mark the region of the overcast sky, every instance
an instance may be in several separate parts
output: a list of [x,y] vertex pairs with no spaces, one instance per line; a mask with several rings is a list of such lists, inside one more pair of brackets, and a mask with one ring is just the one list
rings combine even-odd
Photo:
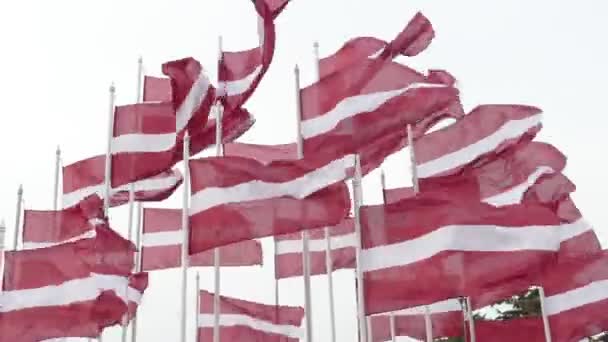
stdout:
[[[421,71],[430,68],[444,68],[458,78],[466,111],[481,103],[514,103],[540,106],[546,114],[539,139],[554,144],[569,157],[566,173],[579,187],[573,197],[587,219],[593,223],[604,245],[607,241],[608,210],[603,199],[608,187],[604,181],[608,143],[606,109],[608,71],[606,41],[608,4],[598,0],[510,0],[496,1],[474,0],[447,1],[411,0],[294,0],[276,21],[278,41],[273,65],[247,106],[258,120],[241,141],[272,144],[294,141],[295,131],[293,66],[301,63],[303,84],[309,84],[313,76],[313,41],[318,40],[322,57],[333,52],[348,38],[365,35],[391,40],[419,9],[432,21],[437,37],[425,53],[405,62]],[[135,100],[137,59],[141,54],[148,74],[159,75],[161,62],[189,56],[197,57],[215,80],[219,34],[223,36],[224,50],[248,49],[257,45],[257,21],[250,0],[107,0],[103,1],[23,0],[0,2],[0,68],[0,95],[3,120],[0,137],[3,158],[0,204],[0,216],[6,218],[9,247],[12,241],[17,186],[23,183],[26,208],[49,209],[52,203],[55,146],[61,145],[64,165],[104,152],[107,137],[108,87],[113,81],[117,88],[117,104],[128,104]],[[154,273],[140,309],[139,340],[149,342],[177,341],[179,335],[180,279],[179,269]],[[271,239],[264,239],[265,266],[222,271],[222,294],[267,303],[274,302],[273,252]],[[354,271],[344,270],[335,273],[338,341],[355,341],[356,332]],[[312,280],[314,341],[329,342],[326,277]],[[389,187],[409,184],[409,160],[404,151],[384,164]],[[281,281],[281,304],[303,305],[302,279]],[[364,202],[376,204],[380,199],[379,174],[374,171],[364,182]],[[126,207],[111,210],[113,228],[126,233]],[[195,295],[193,269],[190,276],[190,341],[194,341]],[[203,288],[213,289],[212,269],[200,269]],[[121,329],[113,328],[105,334],[104,342],[119,342]],[[180,207],[181,188],[171,199],[155,206]]]

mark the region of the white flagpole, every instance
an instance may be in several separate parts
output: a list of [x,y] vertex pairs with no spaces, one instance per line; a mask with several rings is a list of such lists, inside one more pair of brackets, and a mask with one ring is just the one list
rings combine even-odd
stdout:
[[114,112],[115,108],[114,104],[115,98],[115,87],[113,83],[109,89],[109,109],[107,145],[106,154],[105,166],[104,181],[104,212],[107,217],[109,214],[110,198],[111,186],[111,165],[112,157],[111,150],[113,134],[114,118]]
[[352,183],[354,202],[355,229],[356,241],[356,269],[357,291],[357,301],[359,333],[359,342],[367,342],[367,327],[366,323],[363,281],[363,274],[361,264],[361,248],[362,250],[361,237],[360,208],[362,200],[362,196],[361,181],[362,175],[359,155],[355,155],[355,172]]
[[196,316],[195,323],[196,321],[195,332],[195,341],[198,342],[199,340],[199,326],[200,306],[200,275],[197,271],[196,278]]
[[181,252],[182,284],[181,309],[181,319],[180,342],[186,342],[187,318],[187,280],[189,261],[188,257],[189,241],[188,227],[189,223],[189,186],[190,182],[189,167],[189,146],[190,138],[187,131],[183,139],[183,150],[184,172],[184,182],[182,212],[182,248]]
[[474,318],[473,318],[471,302],[470,297],[466,297],[466,316],[469,323],[469,342],[476,342],[475,325]]
[[[419,192],[419,188],[418,175],[416,161],[414,143],[414,139],[412,130],[412,126],[408,124],[407,127],[407,136],[410,155],[411,171],[412,183],[415,194]],[[430,312],[428,305],[424,307],[425,311],[425,320],[426,342],[432,342],[433,338],[432,328],[432,324]]]
[[16,212],[15,219],[14,241],[13,242],[13,250],[18,250],[18,245],[19,237],[21,234],[21,223],[20,223],[22,207],[23,197],[23,186],[24,185],[20,184],[18,189],[17,196]]
[[[330,227],[325,227],[326,253],[326,269],[328,286],[328,290],[330,321],[331,342],[336,342],[335,312],[334,292],[333,279],[333,266],[331,242],[331,238]],[[319,46],[318,42],[314,42],[313,46],[314,50],[315,63],[316,73],[316,79],[319,80],[320,79],[319,62]]]
[[[136,260],[135,265],[135,272],[141,272],[141,213],[142,209],[141,202],[137,202],[136,205],[135,211],[137,219],[135,226],[135,244],[137,250],[135,256]],[[136,98],[136,103],[141,103],[142,101],[143,66],[143,58],[140,56],[138,60]],[[133,206],[135,198],[135,190],[134,185],[132,182],[129,187],[129,211],[128,234],[130,240],[133,232]],[[131,330],[131,341],[136,342],[137,318],[137,311],[132,319]],[[127,327],[123,327],[123,342],[126,342]]]
[[[396,327],[395,316],[392,312],[388,314],[389,316],[389,320],[390,332],[391,340],[392,342],[396,342]],[[387,203],[386,194],[385,196],[386,184],[386,179],[384,171],[381,168],[381,183],[382,193],[383,203],[385,204]]]
[[[213,338],[213,342],[220,342],[220,302],[221,280],[220,266],[221,262],[220,249],[215,247],[214,252],[214,292],[213,305],[214,317]],[[216,141],[216,156],[221,157],[223,154],[222,134],[223,126],[222,128],[223,108],[221,101],[217,101],[216,106],[216,133],[215,137]],[[218,36],[219,55],[218,59],[221,64],[223,48],[222,36]],[[225,96],[225,89],[221,89],[220,93]],[[218,87],[220,87],[219,78],[218,80]]]
[[545,337],[545,341],[548,342],[552,342],[552,338],[551,334],[549,321],[548,316],[546,312],[546,299],[543,287],[538,287],[540,304],[544,330]]
[[54,188],[53,206],[53,210],[58,210],[58,199],[60,180],[61,157],[61,151],[59,145],[58,145],[56,149],[55,167]]
[[[0,255],[4,255],[5,246],[6,226],[4,219],[3,219],[1,220],[0,221]],[[0,257],[0,283],[2,283],[4,278],[3,279],[4,271],[4,257]],[[2,292],[2,288],[0,286],[0,293]]]
[[[312,329],[312,307],[311,298],[310,275],[309,238],[309,232],[303,229],[302,234],[303,251],[302,256],[305,302],[306,335],[306,342],[313,342]],[[300,96],[300,82],[299,78],[300,76],[297,64],[294,71],[295,73],[296,96],[297,100],[296,104],[297,138],[297,147],[298,159],[302,159],[304,157],[303,144],[303,140],[301,132],[301,116],[302,106]]]

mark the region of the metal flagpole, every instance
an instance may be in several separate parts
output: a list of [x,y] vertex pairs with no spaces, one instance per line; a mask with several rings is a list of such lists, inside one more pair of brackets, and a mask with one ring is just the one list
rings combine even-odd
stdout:
[[[412,183],[415,194],[419,192],[419,188],[418,175],[416,161],[414,145],[414,139],[411,125],[407,125],[407,136],[410,155],[411,171]],[[426,342],[432,342],[433,338],[432,327],[432,323],[429,308],[427,304],[424,308],[425,312],[425,320]]]
[[[395,316],[393,312],[389,313],[389,321],[390,331],[391,341],[394,342],[396,341],[396,327]],[[386,204],[387,202],[385,191],[386,187],[386,179],[384,171],[381,168],[381,183],[382,193],[383,203]]]
[[[128,211],[128,224],[127,239],[131,240],[133,233],[133,225],[134,207],[135,193],[134,182],[130,182],[128,190],[129,190]],[[143,70],[143,61],[141,57],[139,57],[138,60],[137,84],[136,95],[136,103],[140,103],[140,95],[141,81]],[[129,322],[125,322],[127,323],[122,328],[122,335],[121,342],[127,342],[127,334],[129,326]],[[137,251],[136,256],[137,258]],[[128,291],[128,284],[127,289]]]
[[[336,342],[335,314],[334,290],[333,281],[333,267],[331,242],[331,238],[330,227],[325,227],[324,231],[325,235],[326,245],[326,269],[328,286],[328,290],[330,321],[331,342]],[[313,46],[314,50],[315,63],[316,73],[316,79],[319,80],[320,71],[319,70],[319,46],[318,42],[314,42]]]
[[551,334],[549,321],[548,316],[546,312],[546,299],[543,287],[538,287],[540,304],[544,330],[545,340],[547,342],[552,342],[552,338]]
[[23,195],[23,186],[24,185],[20,184],[18,189],[17,196],[16,212],[15,219],[14,241],[13,242],[13,250],[17,250],[18,248],[18,243],[21,230],[21,223],[20,223],[22,207]]
[[[5,246],[6,226],[4,219],[3,218],[0,222],[0,255],[4,255]],[[4,267],[4,257],[0,257],[0,284],[3,280],[4,270],[3,265]],[[0,294],[2,290],[0,287]]]
[[[220,342],[220,329],[219,325],[220,321],[220,299],[221,283],[220,264],[221,262],[220,249],[215,247],[214,252],[214,294],[213,303],[214,317],[213,338],[213,342]],[[217,101],[216,106],[216,133],[215,137],[216,141],[216,156],[221,157],[223,154],[222,134],[223,126],[222,128],[223,108],[221,101]],[[222,55],[223,49],[222,36],[218,36],[219,55],[218,60],[218,65],[221,63],[223,54]],[[225,89],[221,89],[220,92],[221,96],[225,96]],[[218,75],[218,87],[223,87],[220,84]]]
[[[140,202],[135,203],[135,213],[137,220],[137,224],[133,224],[133,205],[135,198],[135,192],[134,183],[130,183],[129,190],[129,210],[128,235],[130,240],[133,232],[133,225],[135,228],[135,240],[136,250],[135,259],[136,257],[135,268],[135,272],[141,272],[141,215],[142,207]],[[136,98],[136,103],[141,103],[142,101],[143,65],[143,58],[140,56],[138,60]],[[136,338],[137,312],[135,312],[131,326],[131,341],[135,342]],[[123,342],[126,342],[126,326],[123,330]]]
[[[302,259],[304,284],[305,304],[306,330],[306,342],[313,342],[312,329],[312,307],[311,298],[310,275],[309,236],[309,232],[305,229],[302,233],[302,238],[303,248]],[[301,115],[302,107],[300,96],[300,76],[297,64],[294,70],[295,74],[296,96],[297,100],[296,105],[297,137],[297,147],[298,159],[302,159],[304,157],[303,148],[303,140],[301,132]]]
[[187,131],[183,139],[183,150],[184,172],[184,182],[182,212],[182,245],[181,256],[182,278],[181,314],[181,321],[180,342],[186,342],[187,316],[187,286],[188,264],[189,236],[188,232],[189,218],[189,187],[190,183],[189,166],[189,146],[190,138]]
[[[111,190],[111,170],[112,152],[111,150],[113,134],[115,102],[115,87],[113,83],[112,83],[109,89],[109,103],[108,124],[108,128],[107,145],[105,162],[104,183],[104,193],[103,197],[104,203],[104,213],[107,219],[109,217],[109,213]],[[103,330],[98,338],[99,342],[103,341]]]
[[469,342],[476,342],[475,325],[475,324],[472,312],[472,307],[470,297],[466,297],[466,311],[467,319],[469,323],[469,333],[470,339],[469,337]]
[[196,321],[195,330],[196,328],[195,333],[196,341],[198,342],[199,340],[199,326],[200,306],[200,275],[197,271],[196,278],[196,299],[197,297],[196,306],[196,316],[195,323]]
[[357,300],[359,335],[359,342],[367,342],[367,328],[365,316],[365,309],[363,275],[361,264],[361,234],[360,209],[362,198],[361,180],[362,176],[361,170],[360,159],[359,155],[355,155],[355,173],[352,182],[354,202],[355,230],[356,240],[356,266]]
[[53,195],[54,193],[53,202],[53,210],[58,210],[58,195],[59,191],[61,160],[61,151],[59,146],[58,145],[56,149],[55,168],[54,186],[54,190]]

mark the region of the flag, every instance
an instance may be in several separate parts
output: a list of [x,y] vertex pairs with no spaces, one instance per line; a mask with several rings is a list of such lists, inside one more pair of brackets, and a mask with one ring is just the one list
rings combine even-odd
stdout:
[[[283,235],[275,236],[275,278],[280,279],[299,276],[303,276],[302,233],[294,233]],[[352,218],[347,218],[339,224],[329,228],[331,250],[330,250],[332,270],[335,270],[355,267],[355,256],[356,238],[354,230],[354,222]],[[310,274],[314,275],[327,274],[326,262],[327,248],[327,243],[325,235],[325,228],[309,230],[309,244]]]
[[347,188],[343,181],[346,177],[346,170],[352,165],[353,157],[349,156],[326,164],[313,159],[298,161],[275,162],[268,165],[264,165],[252,159],[236,157],[218,157],[190,160],[192,193],[190,211],[190,254],[194,254],[235,242],[268,236],[284,234],[338,224],[348,214],[350,207],[350,200]]
[[[304,337],[304,331],[301,326],[304,315],[304,309],[300,307],[278,306],[262,304],[224,296],[220,296],[220,312],[219,323],[221,341],[230,342],[251,342],[255,341],[274,342],[297,342]],[[200,309],[198,320],[198,334],[197,341],[203,342],[211,340],[213,335],[214,319],[213,308],[214,294],[201,290],[199,295]]]
[[163,77],[157,77],[145,75],[143,85],[143,102],[172,102],[173,97],[172,96],[171,79]]
[[[141,254],[142,270],[147,271],[181,267],[181,250],[183,238],[181,217],[182,209],[144,208],[143,219],[142,250]],[[260,242],[255,240],[250,240],[220,247],[220,267],[263,265],[262,248]],[[189,266],[214,266],[214,250],[189,256]]]
[[141,103],[116,107],[114,113],[114,120],[113,137],[111,141],[112,163],[111,162],[112,187],[117,187],[154,176],[170,169],[173,165],[173,158],[176,146],[176,132],[175,113],[171,103]]
[[24,210],[22,233],[23,249],[43,248],[62,243],[75,241],[84,238],[95,237],[95,224],[102,223],[104,218],[103,207],[103,203],[100,197],[92,194],[73,207],[57,211],[53,210]]
[[[99,155],[94,157],[85,159],[63,167],[63,187],[62,204],[63,208],[68,208],[76,205],[87,197],[94,194],[104,198],[105,159],[105,155]],[[149,178],[134,182],[135,201],[161,201],[169,197],[183,181],[183,175],[176,169],[172,169]],[[129,183],[119,187],[110,189],[110,206],[118,206],[129,202]]]
[[503,320],[477,320],[474,322],[476,337],[478,341],[507,342],[517,341],[536,342],[546,342],[542,317],[529,317],[515,318]]
[[591,228],[583,223],[562,224],[558,216],[546,207],[535,205],[515,205],[498,208],[482,203],[452,201],[428,195],[387,205],[363,206],[361,210],[362,244],[361,260],[366,298],[366,309],[368,314],[392,311],[461,296],[475,297],[496,284],[505,284],[522,279],[526,279],[529,274],[539,273],[556,259],[561,243]]

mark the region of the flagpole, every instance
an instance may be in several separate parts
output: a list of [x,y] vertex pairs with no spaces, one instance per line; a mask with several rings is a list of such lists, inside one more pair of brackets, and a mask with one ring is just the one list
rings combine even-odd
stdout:
[[[391,340],[392,342],[396,342],[396,327],[395,316],[393,312],[392,312],[388,314],[389,316],[389,323]],[[381,183],[382,195],[383,203],[386,204],[387,200],[385,192],[386,188],[386,179],[385,175],[384,170],[381,169]]]
[[[135,227],[135,242],[136,246],[135,263],[135,270],[137,273],[141,272],[141,213],[142,209],[141,202],[137,202],[136,205],[135,211],[137,219]],[[143,65],[143,58],[140,56],[138,60],[136,98],[136,103],[141,103],[142,101]],[[135,198],[135,192],[134,183],[132,182],[129,187],[129,226],[128,233],[129,239],[131,239],[133,226],[132,220],[133,216],[133,205]],[[137,318],[137,312],[135,312],[131,325],[131,341],[136,342]],[[126,342],[126,328],[123,329],[123,342]]]
[[195,332],[195,341],[198,342],[199,340],[199,326],[200,306],[200,274],[201,273],[197,272],[196,277],[196,300],[197,298],[196,305],[196,316],[195,323],[196,321]]
[[[4,267],[4,255],[5,247],[6,225],[4,219],[3,219],[1,220],[0,221],[0,257],[0,270],[0,283],[3,283]],[[0,286],[0,293],[2,292],[2,288]]]
[[55,164],[54,190],[53,195],[54,193],[53,202],[53,210],[58,210],[58,198],[59,188],[60,178],[61,156],[61,151],[59,145],[58,145],[56,149]]
[[[331,238],[330,227],[324,227],[326,244],[326,268],[328,287],[329,309],[330,318],[330,322],[331,342],[336,342],[335,313],[334,291],[333,280],[333,265],[331,243]],[[316,71],[316,76],[317,82],[320,78],[319,63],[319,43],[315,41],[313,45],[315,61]]]
[[186,342],[187,318],[187,312],[186,308],[187,304],[187,288],[188,262],[189,238],[188,229],[189,221],[189,185],[190,181],[189,168],[189,146],[190,138],[187,131],[183,139],[183,150],[184,172],[184,182],[182,212],[182,241],[181,260],[182,276],[181,311],[181,319],[180,342]]
[[[411,176],[414,193],[418,193],[419,191],[418,171],[417,170],[416,159],[414,145],[414,141],[413,132],[411,124],[407,124],[407,135],[409,150],[411,169]],[[425,312],[424,316],[425,320],[426,342],[432,342],[433,338],[432,325],[429,306],[426,304],[424,308]]]
[[362,200],[361,180],[362,176],[359,154],[355,155],[355,171],[352,183],[354,198],[355,233],[356,237],[356,269],[357,291],[358,327],[359,325],[359,342],[367,342],[367,328],[365,310],[363,274],[361,264],[361,248],[362,250],[361,237],[360,208]]
[[17,196],[16,212],[15,219],[14,241],[13,242],[13,250],[18,250],[18,243],[21,230],[21,223],[20,223],[22,207],[23,195],[23,186],[24,185],[20,184],[18,189]]
[[552,338],[551,334],[549,321],[548,316],[546,312],[546,299],[544,289],[543,287],[538,287],[539,297],[540,302],[541,312],[543,323],[544,333],[546,342],[552,342]]
[[[313,342],[312,329],[312,311],[310,277],[310,267],[309,244],[309,234],[307,230],[302,230],[302,240],[303,248],[302,259],[304,284],[305,306],[306,328],[306,342]],[[297,64],[294,70],[295,74],[296,96],[297,100],[296,104],[297,140],[297,153],[298,159],[304,159],[303,140],[301,132],[301,115],[302,107],[300,95],[300,76]]]
[[472,307],[470,297],[466,297],[466,311],[467,319],[469,323],[469,335],[470,337],[469,342],[476,342],[475,325],[475,324],[472,312]]
[[[214,319],[213,338],[213,342],[220,342],[220,329],[219,325],[220,321],[220,300],[221,282],[220,265],[221,261],[220,250],[219,248],[214,248],[214,292],[213,305]],[[215,137],[216,141],[216,156],[219,157],[223,156],[222,131],[223,108],[221,100],[216,102],[216,133]],[[219,52],[218,61],[218,65],[222,63],[223,49],[222,36],[218,36],[218,41]],[[226,96],[225,89],[220,89],[220,96]],[[220,87],[219,76],[219,70],[218,73],[218,87]]]
[[109,214],[110,201],[111,181],[111,165],[112,157],[111,150],[113,134],[114,118],[115,87],[113,83],[112,83],[109,89],[109,109],[107,145],[105,162],[104,183],[104,213],[107,217]]

